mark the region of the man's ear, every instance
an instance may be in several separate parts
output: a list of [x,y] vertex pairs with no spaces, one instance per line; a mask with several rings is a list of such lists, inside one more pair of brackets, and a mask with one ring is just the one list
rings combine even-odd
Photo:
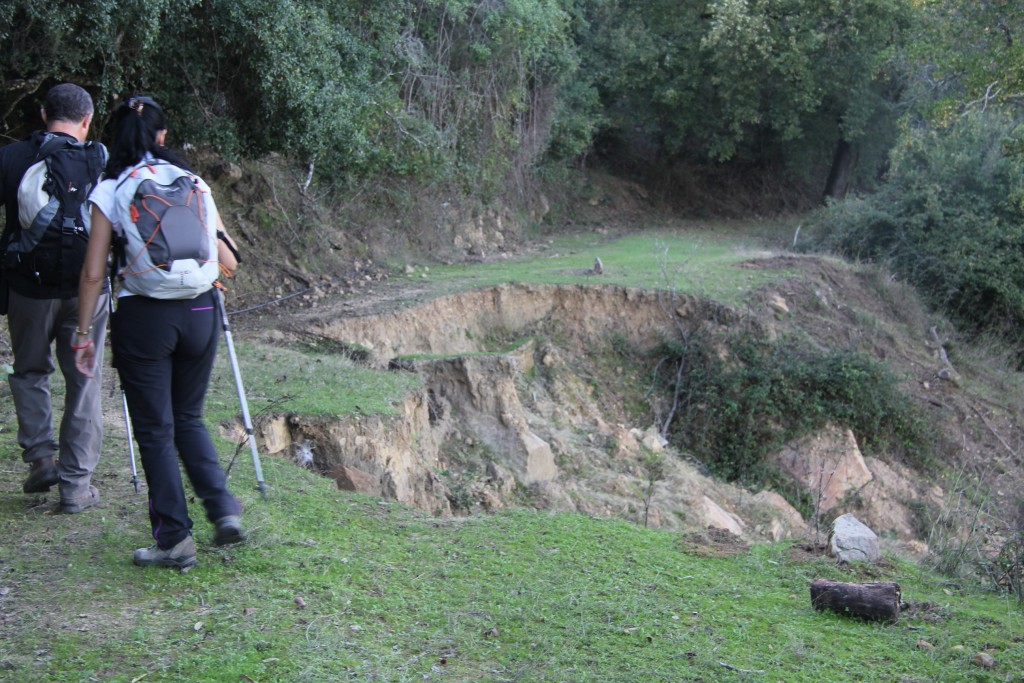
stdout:
[[44,125],[47,124],[47,116],[45,110],[45,108],[41,108],[39,113]]
[[88,133],[90,127],[92,122],[93,114],[89,113],[82,119],[81,124],[84,133]]

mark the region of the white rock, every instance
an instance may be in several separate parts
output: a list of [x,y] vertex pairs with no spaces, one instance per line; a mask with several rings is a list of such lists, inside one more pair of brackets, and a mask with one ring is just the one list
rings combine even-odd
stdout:
[[828,553],[842,562],[864,561],[875,562],[881,558],[877,534],[857,519],[853,514],[847,513],[839,517],[833,522],[828,541]]

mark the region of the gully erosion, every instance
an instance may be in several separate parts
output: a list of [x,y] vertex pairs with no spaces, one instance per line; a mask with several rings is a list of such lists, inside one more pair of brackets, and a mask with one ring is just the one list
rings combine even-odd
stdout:
[[[747,538],[780,539],[809,535],[808,522],[778,494],[767,490],[756,494],[708,477],[671,450],[651,424],[630,424],[620,388],[631,384],[635,395],[645,393],[652,368],[598,367],[591,353],[616,342],[640,351],[652,349],[679,329],[720,328],[740,323],[746,315],[715,302],[678,294],[607,286],[503,285],[438,298],[398,310],[372,315],[324,314],[291,323],[378,368],[420,374],[423,389],[407,394],[395,414],[316,417],[285,413],[259,416],[255,428],[261,451],[302,462],[335,481],[342,488],[401,502],[440,516],[517,505],[627,519],[654,527],[689,531],[715,525]],[[778,455],[801,484],[813,489],[812,473],[826,467],[838,474],[829,479],[823,507],[838,507],[847,492],[854,491],[880,511],[857,513],[886,530],[908,537],[911,521],[894,501],[908,498],[909,476],[861,454],[851,433],[830,428]],[[652,484],[645,459],[665,449],[664,474]],[[283,332],[266,332],[270,342]]]

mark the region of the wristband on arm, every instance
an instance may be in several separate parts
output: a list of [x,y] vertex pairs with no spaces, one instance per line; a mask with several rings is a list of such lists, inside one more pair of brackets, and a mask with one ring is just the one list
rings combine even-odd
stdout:
[[237,263],[241,265],[242,260],[238,251],[227,238],[225,232],[218,230],[216,233],[217,238],[224,243],[235,258]]

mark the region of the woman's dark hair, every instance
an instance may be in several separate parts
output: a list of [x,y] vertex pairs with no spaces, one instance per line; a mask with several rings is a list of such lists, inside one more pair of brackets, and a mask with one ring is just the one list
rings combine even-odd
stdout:
[[161,106],[149,96],[134,96],[129,98],[114,110],[110,126],[112,131],[109,160],[105,171],[107,178],[117,178],[123,170],[140,162],[148,152],[157,158],[165,160],[187,170],[191,170],[184,160],[167,148],[156,143],[156,136],[158,132],[167,128],[167,119]]

